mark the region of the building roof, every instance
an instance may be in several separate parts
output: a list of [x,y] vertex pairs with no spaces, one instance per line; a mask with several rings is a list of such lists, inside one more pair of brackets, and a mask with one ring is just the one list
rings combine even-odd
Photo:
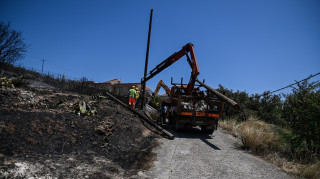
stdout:
[[[102,86],[106,85],[109,86],[109,85],[121,87],[121,86],[132,87],[130,86],[135,86],[139,88],[141,88],[141,84],[139,83],[121,83],[121,80],[119,79],[114,79],[112,80],[100,83],[94,82],[96,81],[92,81],[90,82],[95,84],[93,85],[104,85]],[[152,89],[151,88],[146,86],[146,88],[145,86],[146,91],[152,91]]]
[[121,80],[119,79],[112,79],[114,80],[110,80],[102,83],[108,83],[112,84],[117,83],[121,83]]
[[145,89],[147,91],[152,91],[152,89],[146,86]]
[[161,95],[158,96],[164,97],[168,96],[168,94],[163,94]]

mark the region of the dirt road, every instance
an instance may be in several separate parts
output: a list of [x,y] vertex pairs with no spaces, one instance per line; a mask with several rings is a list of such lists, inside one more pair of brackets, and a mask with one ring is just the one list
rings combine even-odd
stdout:
[[240,149],[240,141],[227,133],[226,131],[219,129],[212,135],[201,134],[200,130],[193,128],[195,129],[188,129],[182,132],[176,133],[172,131],[176,137],[175,140],[160,139],[163,144],[155,151],[157,154],[157,159],[151,169],[144,174],[139,175],[149,178],[163,178],[167,179],[172,178],[241,178],[295,178],[283,172],[276,167]]

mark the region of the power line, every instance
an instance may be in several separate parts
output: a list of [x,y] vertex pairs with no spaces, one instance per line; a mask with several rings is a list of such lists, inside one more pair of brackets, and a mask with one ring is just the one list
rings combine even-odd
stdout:
[[[69,77],[76,78],[80,78],[81,76],[82,75],[78,73],[80,72],[76,72],[72,70],[68,69],[66,69],[66,68],[51,62],[52,60],[51,61],[45,60],[41,57],[34,55],[27,54],[27,56],[30,56],[27,58],[31,59],[38,60],[38,58],[40,58],[42,62],[42,67],[41,71],[43,74],[44,70],[44,61],[46,61],[46,63],[53,65],[67,72],[71,72],[77,76],[79,77],[70,76],[68,75]],[[60,74],[61,73],[51,72],[52,73]],[[33,67],[29,67],[32,68],[33,70]],[[40,73],[40,70],[39,71]]]
[[[312,75],[306,78],[295,83],[289,85],[285,87],[281,88],[277,90],[275,90],[271,92],[267,93],[270,94],[271,94],[282,90],[293,86],[294,85],[301,82],[312,78],[320,74],[320,72],[314,75]],[[261,96],[263,96],[262,94]]]

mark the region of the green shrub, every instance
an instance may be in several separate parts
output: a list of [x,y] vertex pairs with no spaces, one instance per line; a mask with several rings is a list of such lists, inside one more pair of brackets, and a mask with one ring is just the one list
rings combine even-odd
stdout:
[[292,130],[292,134],[286,137],[289,140],[292,152],[296,153],[300,155],[315,154],[319,157],[320,151],[320,101],[320,95],[319,84],[318,82],[308,83],[308,80],[301,83],[298,83],[298,87],[293,89],[293,93],[286,95],[286,98],[283,109],[283,116]]
[[0,79],[0,86],[6,86],[4,87],[14,88],[15,86],[12,81],[13,80],[8,79],[5,77],[1,78]]

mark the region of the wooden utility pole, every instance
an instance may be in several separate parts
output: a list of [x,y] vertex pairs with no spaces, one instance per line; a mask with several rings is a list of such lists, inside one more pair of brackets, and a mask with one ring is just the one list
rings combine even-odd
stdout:
[[43,73],[44,61],[46,60],[42,59],[42,73]]
[[[150,16],[149,26],[148,37],[147,48],[146,55],[145,66],[144,75],[144,79],[146,78],[147,72],[148,63],[149,51],[150,39],[151,33],[152,21],[153,9],[151,9]],[[142,86],[142,95],[140,109],[143,109],[144,99],[145,93],[146,81],[145,81],[141,84]]]

